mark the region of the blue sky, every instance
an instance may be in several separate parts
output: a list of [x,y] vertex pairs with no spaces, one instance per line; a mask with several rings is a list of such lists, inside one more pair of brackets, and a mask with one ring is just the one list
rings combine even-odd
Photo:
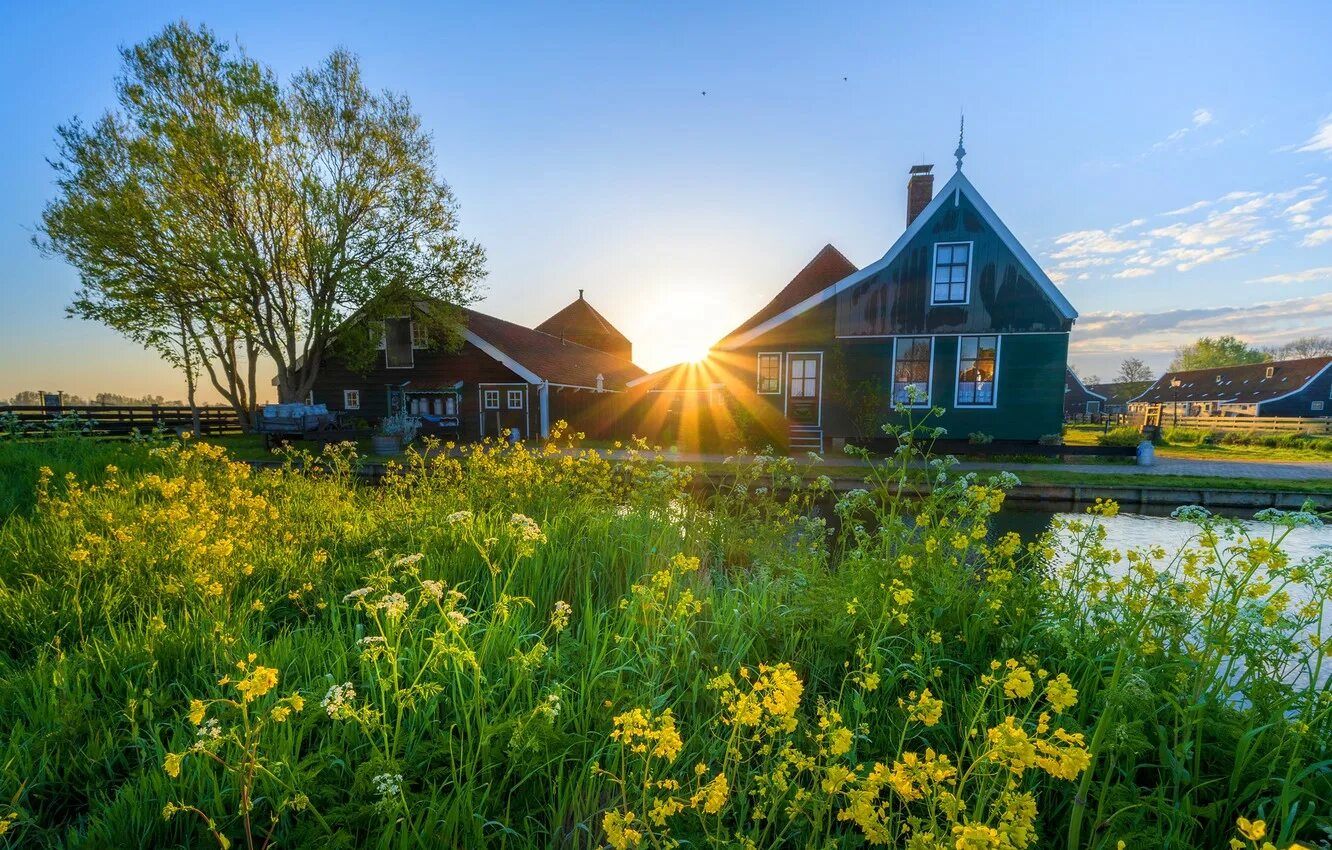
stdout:
[[438,167],[460,198],[463,230],[489,252],[485,311],[523,323],[537,323],[575,297],[578,288],[634,341],[639,364],[652,369],[700,351],[761,305],[828,241],[861,266],[879,258],[903,228],[906,172],[914,162],[933,162],[942,181],[951,173],[959,109],[967,112],[967,173],[1002,218],[1059,282],[1080,313],[1071,360],[1106,378],[1131,353],[1162,369],[1177,344],[1204,333],[1235,333],[1263,345],[1332,329],[1332,52],[1325,48],[1332,17],[1326,3],[1172,3],[1090,4],[1014,3],[754,5],[326,3],[34,4],[0,3],[8,35],[0,71],[0,398],[26,388],[182,395],[181,382],[168,368],[103,328],[62,317],[78,281],[72,269],[38,254],[28,240],[50,193],[54,127],[76,115],[91,119],[112,105],[119,46],[142,40],[176,17],[208,24],[286,76],[342,45],[359,53],[370,84],[407,93],[435,136]]

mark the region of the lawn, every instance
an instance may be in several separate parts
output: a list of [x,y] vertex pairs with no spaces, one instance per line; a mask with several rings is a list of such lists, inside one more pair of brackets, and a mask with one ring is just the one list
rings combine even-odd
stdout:
[[[1251,460],[1271,462],[1332,462],[1332,450],[1325,448],[1252,445],[1225,442],[1214,444],[1200,442],[1198,432],[1176,432],[1167,428],[1163,440],[1156,444],[1156,454],[1164,458],[1212,460]],[[1065,427],[1064,436],[1065,442],[1070,445],[1097,445],[1097,437],[1105,431],[1101,426],[1089,425],[1071,425]]]
[[[1323,687],[1328,656],[1314,639],[1332,587],[1329,558],[1295,565],[1279,554],[1284,534],[1315,517],[1279,514],[1261,535],[1196,512],[1196,536],[1185,550],[1112,553],[1102,547],[1105,502],[1038,541],[988,531],[1011,480],[1003,474],[973,482],[940,465],[924,500],[884,500],[864,491],[833,501],[826,478],[785,458],[741,459],[707,482],[644,455],[611,465],[598,453],[480,445],[460,457],[408,455],[381,487],[358,484],[356,454],[347,447],[261,471],[206,443],[97,443],[0,444],[3,468],[36,469],[32,504],[10,513],[0,533],[0,847],[570,847],[1067,848],[1277,846],[1320,840],[1332,825],[1332,703]],[[870,471],[879,485],[907,475],[907,453]],[[835,535],[818,513],[833,509],[844,519]]]

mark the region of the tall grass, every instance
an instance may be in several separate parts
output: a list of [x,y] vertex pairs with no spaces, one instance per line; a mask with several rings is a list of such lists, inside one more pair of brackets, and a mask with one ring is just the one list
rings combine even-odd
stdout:
[[740,456],[705,483],[641,450],[614,466],[598,452],[481,445],[457,457],[412,455],[378,487],[358,484],[353,449],[289,455],[283,469],[257,472],[207,445],[127,445],[74,476],[38,471],[31,510],[17,511],[0,529],[0,845],[18,847],[808,847],[1216,847],[1323,840],[1332,808],[1332,724],[1320,632],[1332,571],[1327,557],[1292,565],[1279,548],[1290,526],[1318,522],[1311,514],[1272,515],[1269,536],[1191,510],[1199,532],[1184,551],[1108,552],[1098,517],[1116,511],[1106,502],[1048,538],[1026,541],[987,532],[1012,476],[978,480],[935,460],[930,494],[885,498],[890,482],[909,491],[926,444],[909,432],[896,457],[873,468],[867,488],[834,501],[828,480],[786,458]]

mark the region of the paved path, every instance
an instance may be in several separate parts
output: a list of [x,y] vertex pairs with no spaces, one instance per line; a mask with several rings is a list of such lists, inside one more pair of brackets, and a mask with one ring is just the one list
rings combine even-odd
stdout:
[[[1332,462],[1264,461],[1240,460],[1210,460],[1158,457],[1154,465],[1146,467],[1133,464],[1061,463],[1024,463],[963,461],[953,468],[965,471],[1011,471],[1018,474],[1025,470],[1057,472],[1151,476],[1173,475],[1280,480],[1332,480]],[[690,463],[721,463],[726,455],[673,452],[663,454],[668,461]],[[859,459],[829,454],[822,465],[830,469],[851,470],[864,465]],[[622,457],[624,452],[611,452],[612,457]]]

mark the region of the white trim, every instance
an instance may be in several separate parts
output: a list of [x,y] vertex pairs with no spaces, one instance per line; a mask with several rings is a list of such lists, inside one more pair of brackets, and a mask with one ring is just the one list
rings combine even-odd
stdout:
[[[824,352],[820,351],[785,351],[786,379],[789,383],[790,369],[790,361],[793,356],[803,358],[817,356],[819,365],[816,385],[818,392],[818,400],[816,406],[817,417],[815,423],[799,423],[804,427],[821,427],[822,402],[824,395],[824,388],[823,384],[824,376]],[[791,398],[788,385],[784,389],[783,416],[789,420],[789,406]]]
[[[392,369],[396,370],[413,369],[415,366],[415,351],[417,350],[412,339],[412,330],[414,323],[410,315],[405,316],[385,317],[384,321],[383,348],[385,355],[385,369]],[[411,364],[404,366],[393,366],[388,363],[389,357],[389,353],[387,345],[387,321],[392,320],[403,320],[405,318],[409,324],[409,345],[408,349],[411,359]]]
[[[485,392],[499,392],[501,388],[523,388],[525,392],[530,385],[522,382],[478,382],[479,414],[479,436],[487,436],[485,422],[487,414],[492,412],[501,416],[507,409],[502,407],[485,408],[484,397]],[[530,404],[523,407],[524,421],[523,439],[527,439],[532,436],[531,425]],[[490,436],[502,437],[504,435],[498,433]],[[547,436],[548,432],[542,436]]]
[[[901,336],[930,336],[943,337],[963,335],[994,335],[995,331],[987,334],[975,333],[938,333],[932,334],[928,332],[910,333],[865,334],[835,335],[835,339],[856,340],[891,339]],[[1001,334],[1005,336],[1044,335],[1061,335],[1066,336],[1070,335],[1070,331],[1005,331]]]
[[540,435],[542,439],[548,439],[550,434],[549,397],[549,383],[544,382],[538,386],[539,419]]
[[481,338],[469,329],[464,329],[463,335],[465,340],[473,344],[520,376],[530,383],[538,384],[542,383],[542,379],[492,344]]
[[[945,242],[933,242],[933,247],[930,278],[930,306],[948,306],[969,305],[972,276],[972,263],[974,255],[974,241],[958,242]],[[935,300],[937,263],[938,249],[942,246],[954,247],[965,244],[968,248],[966,275],[964,282],[964,298],[960,301],[950,301],[940,302]],[[951,290],[951,280],[949,286]]]
[[[756,353],[756,394],[761,395],[781,395],[785,392],[784,379],[784,361],[783,352],[777,351],[765,351]],[[778,362],[777,391],[765,391],[761,389],[762,374],[761,361],[765,357],[776,357]]]
[[[483,388],[479,386],[481,393],[482,410],[500,410],[500,389],[493,389]],[[490,404],[489,395],[494,393],[494,404]]]
[[899,404],[895,396],[896,353],[897,339],[916,339],[925,338],[929,339],[929,370],[927,379],[926,400],[922,403],[905,405],[906,407],[914,409],[932,408],[935,343],[935,336],[919,334],[920,335],[902,335],[893,337],[892,351],[890,359],[889,394],[890,406],[894,407]]
[[[956,357],[956,363],[954,373],[954,380],[955,388],[953,408],[957,410],[984,409],[996,409],[998,404],[1002,342],[1002,335],[996,333],[988,334],[966,334],[957,336]],[[995,360],[992,396],[991,402],[987,404],[963,404],[958,401],[960,386],[960,365],[961,343],[964,338],[982,338],[992,336],[996,338]]]
[[[1329,362],[1299,387],[1281,395],[1268,399],[1256,402],[1257,408],[1256,415],[1261,415],[1261,409],[1262,405],[1282,400],[1303,392],[1315,381],[1319,379],[1322,375],[1332,369],[1332,362]],[[1329,398],[1332,398],[1332,391],[1330,391]]]
[[1077,384],[1082,390],[1085,393],[1099,399],[1103,402],[1108,402],[1108,397],[1090,390],[1080,379],[1078,375],[1070,368],[1066,366],[1066,374],[1072,377]]
[[958,170],[931,202],[912,222],[893,244],[883,258],[849,275],[774,317],[739,335],[726,344],[717,346],[721,350],[733,350],[742,346],[887,268],[925,226],[930,218],[942,207],[950,193],[966,193],[982,217],[1065,318],[1073,320],[1079,315],[1059,289],[997,216],[962,172]]
[[[361,391],[358,389],[343,389],[343,409],[348,411],[353,410],[360,410],[360,395]],[[350,403],[349,395],[355,394],[356,402],[354,405]]]
[[[508,389],[505,393],[505,409],[510,410],[527,410],[526,399],[526,389]],[[518,405],[515,407],[513,403],[515,394],[518,398]]]

